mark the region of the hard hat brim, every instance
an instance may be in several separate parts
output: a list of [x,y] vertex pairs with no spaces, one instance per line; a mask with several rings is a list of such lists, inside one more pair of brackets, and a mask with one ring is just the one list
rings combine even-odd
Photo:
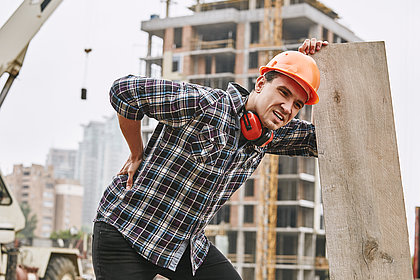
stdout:
[[294,74],[277,68],[263,66],[261,67],[260,68],[260,74],[263,75],[268,72],[270,71],[274,71],[279,72],[289,77],[299,84],[305,91],[308,96],[308,100],[304,103],[307,105],[313,105],[318,103],[319,101],[319,97],[315,89],[308,83],[303,79],[297,75]]

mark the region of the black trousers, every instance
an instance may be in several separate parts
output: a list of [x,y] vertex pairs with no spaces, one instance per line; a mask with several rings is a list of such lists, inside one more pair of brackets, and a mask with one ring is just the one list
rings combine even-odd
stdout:
[[97,280],[151,280],[158,274],[170,279],[171,280],[186,280],[190,279],[211,280],[241,280],[241,278],[229,260],[212,244],[210,249],[203,263],[197,271],[194,277],[192,275],[192,268],[190,260],[190,251],[188,247],[181,259],[175,272],[155,265],[142,257],[135,251],[118,231],[114,227],[102,222],[96,222],[93,231],[94,235],[92,248],[94,269]]

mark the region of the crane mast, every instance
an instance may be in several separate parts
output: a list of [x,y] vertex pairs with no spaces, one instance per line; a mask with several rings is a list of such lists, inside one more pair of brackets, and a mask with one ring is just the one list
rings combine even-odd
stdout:
[[[258,280],[276,280],[275,272],[276,256],[276,236],[277,214],[277,204],[276,206],[278,187],[278,156],[274,155],[267,155],[263,162],[260,171],[260,186],[261,190],[259,200],[259,213],[257,239],[256,274]],[[264,0],[263,45],[269,49],[264,54],[264,65],[274,56],[273,51],[269,48],[281,46],[282,40],[282,0]]]

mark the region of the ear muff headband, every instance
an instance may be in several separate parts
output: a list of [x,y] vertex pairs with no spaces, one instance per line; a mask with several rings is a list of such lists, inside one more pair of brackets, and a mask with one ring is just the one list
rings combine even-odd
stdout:
[[258,116],[258,115],[251,111],[246,111],[240,120],[241,124],[241,131],[243,136],[248,140],[252,142],[256,145],[262,147],[266,145],[271,142],[274,136],[273,131],[263,128],[262,127],[261,121]]

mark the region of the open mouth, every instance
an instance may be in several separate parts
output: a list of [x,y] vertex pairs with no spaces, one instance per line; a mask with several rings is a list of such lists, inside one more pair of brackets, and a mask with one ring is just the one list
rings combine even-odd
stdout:
[[281,116],[278,112],[274,111],[273,110],[274,115],[281,121],[285,120],[284,119],[283,116]]

